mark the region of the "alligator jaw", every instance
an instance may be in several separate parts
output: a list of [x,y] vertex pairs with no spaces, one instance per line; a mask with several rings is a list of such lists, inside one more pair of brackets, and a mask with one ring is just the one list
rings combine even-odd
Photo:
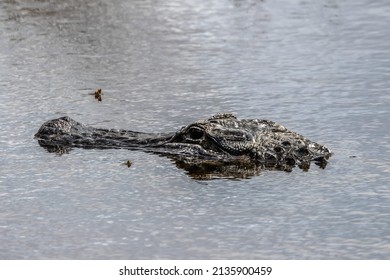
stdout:
[[84,125],[66,116],[61,118],[56,119],[45,122],[34,136],[42,147],[55,147],[70,148],[74,147],[83,148],[109,149],[116,148],[133,148],[160,147],[169,141],[175,133],[146,133],[127,130],[106,129],[96,128]]

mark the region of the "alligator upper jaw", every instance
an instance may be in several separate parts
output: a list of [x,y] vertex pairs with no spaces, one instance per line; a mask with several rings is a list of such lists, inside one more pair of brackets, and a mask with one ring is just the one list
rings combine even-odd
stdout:
[[186,157],[201,159],[228,159],[229,155],[222,151],[215,151],[203,147],[198,143],[176,142],[177,132],[167,133],[146,133],[123,130],[115,130],[97,129],[90,127],[82,126],[82,129],[77,131],[77,133],[64,133],[60,132],[52,133],[42,133],[42,128],[33,137],[38,140],[39,145],[45,148],[48,152],[52,152],[61,154],[66,153],[74,148],[95,149],[118,149],[141,150],[174,157],[175,156],[179,159]]
[[[98,138],[93,136],[76,139],[72,136],[62,135],[40,135],[36,134],[35,137],[38,141],[39,145],[46,149],[49,152],[61,154],[70,152],[73,148],[96,149],[117,149],[140,150],[170,157],[172,159],[176,159],[180,161],[184,160],[192,163],[204,161],[218,161],[227,163],[245,158],[246,161],[249,157],[245,156],[234,156],[225,151],[216,148],[210,149],[204,147],[198,143],[176,142],[172,140],[175,139],[176,133],[155,134],[151,133],[144,133],[129,131],[123,131],[119,132],[114,130],[105,131],[105,136]],[[129,137],[130,133],[132,134],[137,133],[135,137]],[[117,139],[113,139],[113,133],[116,134]],[[98,135],[103,135],[101,128]],[[125,137],[119,137],[125,133]]]

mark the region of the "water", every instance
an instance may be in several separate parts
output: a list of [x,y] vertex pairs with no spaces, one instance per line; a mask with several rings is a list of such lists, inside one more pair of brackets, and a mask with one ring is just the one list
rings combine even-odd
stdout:
[[[102,1],[9,0],[0,2],[0,259],[7,259],[354,259],[390,259],[390,112],[389,1],[348,0],[286,1],[233,0],[211,1]],[[234,112],[241,118],[264,118],[280,122],[287,127],[331,148],[334,153],[325,171],[314,166],[307,173],[295,168],[291,173],[266,171],[249,179],[196,180],[174,165],[169,159],[140,151],[77,149],[61,156],[46,152],[32,137],[44,121],[66,115],[88,125],[153,132],[173,131],[195,120],[208,117],[217,112]],[[90,94],[97,88],[103,88],[103,102],[98,102]],[[123,165],[128,159],[134,163],[130,168]]]

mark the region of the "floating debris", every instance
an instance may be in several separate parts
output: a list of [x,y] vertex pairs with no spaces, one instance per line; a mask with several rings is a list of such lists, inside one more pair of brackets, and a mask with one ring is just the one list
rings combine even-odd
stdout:
[[128,161],[124,163],[121,165],[126,165],[129,169],[131,167],[132,163],[130,160],[126,160]]
[[102,90],[103,89],[99,88],[93,93],[90,93],[90,95],[94,95],[95,97],[95,99],[99,100],[97,101],[102,101]]

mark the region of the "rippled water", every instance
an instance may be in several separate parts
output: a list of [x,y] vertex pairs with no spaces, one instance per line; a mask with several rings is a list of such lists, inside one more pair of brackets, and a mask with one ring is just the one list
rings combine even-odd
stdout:
[[[388,1],[348,0],[287,1],[233,0],[103,1],[5,0],[0,3],[0,258],[5,259],[162,259],[233,258],[244,259],[390,259],[390,93],[390,5]],[[153,132],[173,131],[191,122],[222,111],[233,112],[241,118],[263,118],[277,121],[315,141],[329,146],[335,153],[325,170],[313,166],[308,173],[297,169],[290,173],[265,171],[249,179],[200,181],[192,178],[166,158],[138,151],[77,149],[61,156],[46,152],[32,137],[45,120],[66,115],[88,125]],[[97,88],[103,88],[103,102],[98,102],[90,94]],[[128,159],[134,163],[130,168],[122,164]]]

